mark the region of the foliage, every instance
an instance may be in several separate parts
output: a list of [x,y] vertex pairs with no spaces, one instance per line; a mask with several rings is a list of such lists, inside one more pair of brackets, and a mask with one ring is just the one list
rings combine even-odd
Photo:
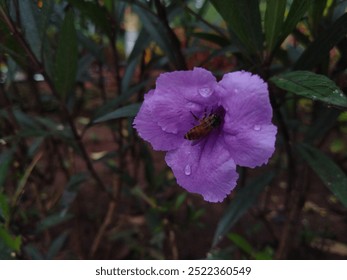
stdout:
[[[347,242],[347,238],[332,229],[330,215],[341,219],[340,227],[346,230],[346,221],[340,217],[346,214],[347,198],[346,156],[347,136],[346,122],[347,92],[347,1],[341,0],[210,0],[171,1],[167,0],[78,1],[74,0],[37,1],[20,1],[0,0],[0,258],[44,259],[139,258],[161,259],[180,258],[251,258],[256,259],[310,257],[313,250],[310,241],[315,237],[332,239],[339,242]],[[227,72],[243,69],[259,75],[268,82],[274,114],[273,118],[278,128],[276,152],[269,164],[255,170],[241,169],[238,187],[228,200],[220,204],[207,204],[195,195],[186,193],[177,186],[171,172],[163,162],[163,155],[155,152],[138,138],[132,127],[133,117],[137,114],[145,92],[154,87],[154,80],[162,72],[194,68],[201,65],[220,76]],[[306,231],[314,235],[310,240],[303,237]],[[322,232],[321,222],[327,230]]]

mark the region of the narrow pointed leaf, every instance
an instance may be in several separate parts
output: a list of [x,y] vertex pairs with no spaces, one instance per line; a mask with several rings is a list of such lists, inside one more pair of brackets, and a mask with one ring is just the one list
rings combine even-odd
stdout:
[[341,112],[337,109],[329,108],[324,107],[326,108],[319,108],[319,114],[313,122],[309,129],[307,131],[305,135],[305,142],[310,143],[319,142],[326,134],[332,127],[336,125],[336,121]]
[[37,59],[41,61],[41,55],[42,41],[40,37],[38,22],[38,18],[36,13],[38,9],[33,1],[19,1],[19,10],[21,18],[23,30],[26,38],[29,44]]
[[289,12],[283,25],[281,35],[278,41],[280,43],[292,32],[298,23],[303,17],[308,10],[310,6],[311,2],[311,0],[294,0],[291,5],[290,8]]
[[317,149],[309,145],[305,144],[300,144],[298,148],[299,153],[323,182],[326,187],[328,187],[341,203],[347,208],[347,176],[343,171],[333,160]]
[[133,5],[133,10],[139,17],[142,23],[143,27],[154,41],[156,42],[161,49],[168,57],[171,63],[175,65],[176,63],[176,57],[167,31],[160,20],[153,14],[141,6]]
[[5,150],[7,151],[3,151],[0,155],[0,192],[1,192],[4,186],[4,184],[9,175],[8,172],[8,170],[11,164],[13,157],[14,152],[11,150]]
[[273,49],[276,45],[279,38],[279,36],[282,30],[282,26],[284,21],[284,15],[286,7],[286,0],[268,0],[266,6],[265,18],[264,23],[264,28],[266,40],[266,43],[268,51],[272,51]]
[[232,227],[247,210],[252,206],[263,189],[270,183],[274,176],[274,172],[270,172],[262,175],[258,177],[253,181],[240,190],[238,191],[230,205],[226,210],[223,216],[219,222],[213,240],[212,246],[215,246],[229,231]]
[[301,96],[315,100],[319,100],[328,104],[334,105],[342,107],[347,107],[347,98],[342,91],[338,88],[334,82],[325,76],[317,74],[307,71],[293,71],[295,72],[286,73],[282,75],[276,76],[270,79],[277,87]]
[[76,79],[78,55],[77,48],[77,39],[76,32],[74,24],[74,16],[71,10],[66,13],[66,15],[61,29],[58,46],[55,59],[55,71],[54,80],[56,89],[61,97],[65,99],[67,95],[70,91],[74,84]]
[[67,238],[69,233],[66,231],[65,231],[54,240],[48,250],[48,251],[46,255],[46,259],[50,260],[54,259],[62,248]]
[[109,18],[106,7],[103,7],[91,1],[69,0],[68,1],[68,2],[81,11],[82,14],[86,16],[90,20],[108,36],[111,37],[112,31],[112,27],[108,19]]
[[310,45],[303,53],[298,60],[294,66],[294,70],[307,70],[311,69],[318,64],[329,55],[329,51],[342,39],[346,36],[347,32],[347,13],[345,13],[337,20]]
[[47,25],[51,16],[52,8],[54,4],[53,1],[48,1],[42,7],[38,9],[36,1],[18,1],[18,5],[19,13],[21,21],[21,28],[24,34],[25,38],[34,54],[36,58],[40,61],[42,61],[42,50],[46,41],[45,37],[47,30]]
[[216,9],[226,22],[229,27],[236,35],[242,44],[246,47],[249,52],[253,54],[258,53],[262,50],[263,46],[263,39],[260,13],[259,8],[259,0],[227,0],[229,1],[221,0],[212,0],[211,2]]
[[199,38],[206,41],[211,42],[221,47],[225,47],[231,44],[231,43],[229,39],[216,34],[203,32],[194,32],[196,33],[192,33],[191,36]]
[[131,104],[118,109],[103,116],[99,117],[92,122],[94,123],[98,123],[102,122],[116,119],[126,117],[135,117],[138,112],[140,108],[141,104],[139,103],[134,103],[136,104]]

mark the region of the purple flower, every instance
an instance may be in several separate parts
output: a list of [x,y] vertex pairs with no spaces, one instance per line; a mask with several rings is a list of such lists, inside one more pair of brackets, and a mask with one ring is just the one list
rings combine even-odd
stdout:
[[202,68],[195,68],[191,71],[177,71],[160,75],[156,83],[156,88],[145,95],[145,99],[141,108],[134,121],[134,126],[142,138],[150,142],[155,150],[167,151],[165,159],[175,175],[178,184],[190,192],[201,194],[207,202],[220,202],[227,196],[236,185],[237,178],[236,165],[251,167],[255,167],[266,163],[273,153],[277,129],[271,122],[272,114],[267,85],[259,76],[242,71],[225,74],[219,83],[209,71]]

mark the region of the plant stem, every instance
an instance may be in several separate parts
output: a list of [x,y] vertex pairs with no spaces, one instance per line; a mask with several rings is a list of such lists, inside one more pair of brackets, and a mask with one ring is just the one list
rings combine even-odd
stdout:
[[87,168],[98,185],[112,197],[113,196],[106,187],[96,171],[93,165],[79,134],[69,111],[67,107],[60,97],[51,79],[47,73],[44,67],[34,54],[22,34],[17,27],[10,17],[8,17],[4,10],[0,7],[0,15],[1,17],[7,25],[10,31],[14,37],[24,50],[28,57],[29,61],[33,68],[37,71],[42,74],[54,97],[58,100],[61,111],[62,109],[62,114],[67,122],[72,132],[75,141],[77,145],[86,164]]

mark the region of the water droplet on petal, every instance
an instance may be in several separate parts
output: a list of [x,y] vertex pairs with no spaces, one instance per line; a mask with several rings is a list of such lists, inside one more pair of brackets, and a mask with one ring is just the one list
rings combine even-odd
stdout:
[[260,131],[261,130],[261,126],[259,125],[254,125],[253,129],[256,131]]
[[210,96],[211,96],[211,95],[213,91],[211,88],[206,87],[204,88],[200,88],[198,91],[201,96],[206,98]]
[[189,176],[191,173],[191,167],[188,163],[188,165],[186,165],[184,171],[185,175]]

